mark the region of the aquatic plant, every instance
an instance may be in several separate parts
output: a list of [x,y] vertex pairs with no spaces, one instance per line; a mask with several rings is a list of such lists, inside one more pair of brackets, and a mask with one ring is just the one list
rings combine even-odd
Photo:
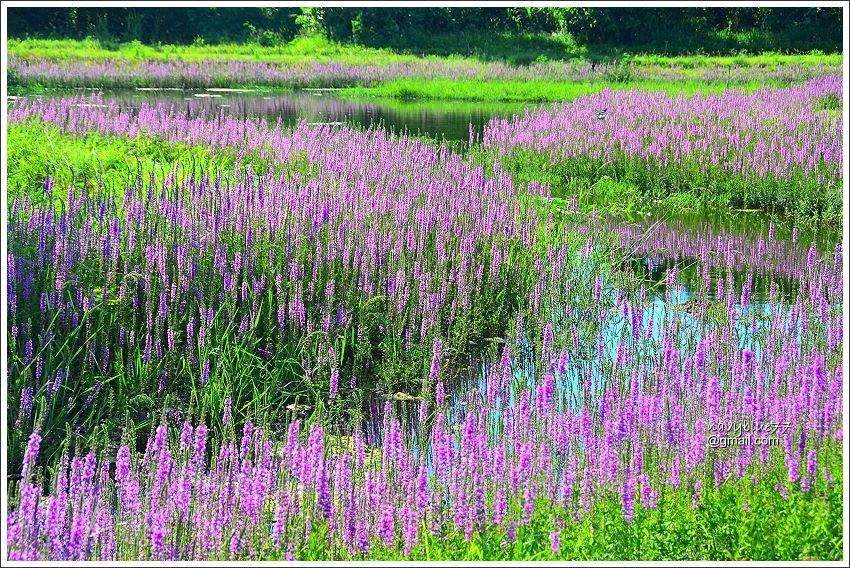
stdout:
[[[841,264],[817,265],[808,291],[772,315],[772,323],[735,341],[749,302],[730,297],[721,317],[696,316],[694,322],[671,311],[660,320],[660,342],[639,308],[618,291],[623,328],[613,361],[602,342],[596,360],[582,360],[582,350],[561,350],[566,337],[547,325],[530,368],[517,355],[530,340],[521,321],[500,360],[484,373],[481,387],[454,395],[463,401],[437,398],[436,407],[424,399],[413,421],[401,421],[389,400],[384,407],[380,439],[369,439],[360,426],[290,423],[284,444],[247,421],[239,443],[231,423],[219,447],[209,441],[207,425],[181,424],[178,439],[163,420],[140,455],[124,442],[118,450],[64,456],[53,478],[41,478],[35,464],[41,438],[37,432],[29,437],[15,511],[10,516],[10,552],[15,559],[184,559],[342,558],[539,557],[599,556],[602,550],[581,551],[583,529],[600,530],[596,542],[626,546],[609,557],[679,558],[695,553],[697,558],[837,558],[841,549],[821,537],[841,529],[842,369],[835,334],[841,322],[817,307],[816,296],[828,304],[840,287],[829,283]],[[680,527],[682,522],[707,527],[700,539],[717,539],[734,525],[729,542],[698,545]],[[646,549],[647,544],[661,545],[644,528],[664,518],[670,528],[664,549]],[[793,520],[770,519],[784,531],[781,540],[765,530],[764,515],[777,511]],[[637,547],[625,538],[634,524],[641,535]],[[591,318],[616,318],[616,311],[599,310]],[[676,268],[666,274],[674,287]]]
[[[601,143],[600,151],[654,175],[705,175],[702,166],[755,182],[771,175],[789,184],[843,174],[825,150],[841,152],[830,133],[812,130],[832,115],[806,107],[835,89],[831,78],[789,90],[676,101],[638,93],[602,96],[492,124],[483,138],[492,158],[484,164],[410,137],[339,126],[298,124],[293,129],[200,106],[192,116],[177,106],[150,103],[130,110],[95,98],[14,102],[9,113],[13,125],[41,120],[66,136],[98,135],[200,148],[235,161],[231,171],[207,170],[205,161],[137,175],[125,185],[16,188],[9,212],[8,423],[12,505],[7,513],[10,557],[21,560],[522,558],[837,559],[841,551],[843,270],[841,244],[824,249],[774,228],[746,240],[722,231],[685,237],[668,223],[649,230],[576,215],[578,201],[556,207],[546,184],[518,184],[505,166],[518,147],[529,146],[551,160],[580,148],[555,128],[568,110]],[[649,107],[628,102],[654,101],[662,118],[654,136],[678,133],[698,115],[708,141],[731,135],[718,115],[772,140],[754,164],[712,160],[697,142],[647,140],[638,123]],[[795,117],[799,140],[768,119],[776,109]],[[640,262],[665,265],[647,278]],[[803,103],[784,100],[799,91]]]
[[[609,90],[577,98],[571,102],[530,110],[520,117],[493,120],[486,126],[482,143],[514,167],[555,171],[565,185],[574,177],[593,184],[606,176],[632,184],[647,195],[662,197],[678,192],[690,192],[699,197],[715,198],[733,206],[758,207],[777,212],[836,221],[841,214],[842,150],[840,115],[824,109],[821,101],[830,97],[841,98],[841,77],[827,76],[782,89],[764,88],[751,94],[729,91],[716,95],[672,96],[664,93],[635,90]],[[609,109],[602,120],[597,117],[599,109]]]
[[379,64],[354,64],[331,61],[308,61],[303,63],[256,61],[241,59],[213,58],[197,60],[169,59],[144,60],[140,59],[45,58],[12,53],[9,58],[8,71],[18,86],[27,85],[82,87],[174,87],[183,88],[257,86],[278,87],[345,87],[357,85],[372,85],[397,79],[440,79],[463,80],[476,79],[483,82],[551,80],[556,81],[609,81],[614,74],[621,80],[624,68],[630,80],[695,81],[735,85],[758,81],[786,84],[840,72],[840,65],[795,65],[709,66],[693,69],[678,65],[628,65],[618,62],[594,64],[585,61],[533,63],[525,66],[513,66],[498,62],[429,58],[410,61],[395,61]]
[[[542,290],[565,280],[589,288],[594,264],[578,254],[589,239],[573,235],[524,200],[545,197],[546,187],[531,185],[520,191],[505,174],[485,178],[483,169],[442,148],[380,131],[300,124],[289,133],[259,120],[224,116],[188,118],[160,104],[123,112],[116,107],[82,106],[73,100],[17,106],[12,112],[15,122],[37,116],[69,133],[156,137],[236,155],[235,174],[220,178],[197,167],[134,179],[126,188],[70,188],[60,194],[48,178],[40,191],[12,196],[9,225],[9,349],[10,389],[17,394],[31,388],[37,413],[14,405],[8,425],[20,432],[40,416],[61,433],[66,422],[90,431],[108,417],[111,430],[127,411],[143,422],[153,403],[172,393],[179,407],[218,416],[228,395],[242,414],[276,414],[295,401],[339,407],[366,387],[391,393],[401,389],[428,398],[434,392],[419,379],[431,363],[433,341],[440,338],[452,360],[461,363],[469,345],[500,334],[516,312],[527,309],[539,316]],[[358,376],[357,388],[347,386]]]

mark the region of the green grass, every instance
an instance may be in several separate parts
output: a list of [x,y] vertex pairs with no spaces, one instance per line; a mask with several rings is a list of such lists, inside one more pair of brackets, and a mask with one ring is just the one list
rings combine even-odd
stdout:
[[[662,209],[667,213],[706,209],[719,210],[729,207],[729,201],[722,196],[698,193],[683,189],[669,194],[658,191],[657,187],[646,185],[617,173],[603,164],[598,164],[597,170],[575,170],[568,164],[553,164],[545,157],[529,150],[499,158],[500,167],[511,172],[513,178],[521,183],[537,182],[549,184],[552,188],[552,201],[557,211],[571,209],[572,196],[576,196],[579,209],[582,213],[591,213],[594,209],[601,213],[628,218],[651,211]],[[477,149],[474,159],[493,167],[493,158],[486,150]]]
[[[624,518],[620,499],[613,495],[600,496],[590,509],[579,516],[543,499],[536,500],[535,512],[528,523],[515,526],[516,538],[507,537],[507,527],[488,523],[467,542],[462,532],[449,530],[441,539],[426,534],[408,558],[373,541],[368,560],[470,561],[517,560],[544,561],[678,561],[782,560],[786,561],[841,560],[843,544],[843,473],[841,451],[831,453],[829,468],[835,477],[833,484],[819,478],[809,492],[801,492],[796,483],[790,486],[776,474],[769,474],[761,479],[727,479],[717,489],[710,480],[702,489],[698,508],[694,508],[694,495],[691,487],[664,488],[656,507],[650,508],[637,503],[633,519]],[[296,552],[296,560],[362,560],[363,556],[353,556],[340,547],[329,548],[324,524],[313,526],[310,540]],[[282,552],[278,549],[260,547],[260,560],[279,560]],[[557,554],[553,554],[550,543],[553,530],[559,532],[561,545]],[[787,500],[776,486],[787,486]]]
[[825,54],[818,52],[813,52],[805,54],[786,54],[774,52],[765,52],[752,54],[743,53],[739,55],[731,56],[688,55],[667,56],[652,54],[638,54],[627,57],[631,62],[638,65],[654,65],[669,66],[674,65],[689,69],[698,69],[706,67],[733,67],[765,66],[772,70],[780,66],[796,65],[803,66],[826,65],[841,65],[843,58],[841,54]]
[[[117,58],[131,60],[178,59],[188,61],[198,61],[208,59],[239,59],[285,63],[309,60],[357,64],[370,63],[380,65],[429,58],[452,61],[468,59],[480,61],[503,60],[513,64],[526,64],[538,61],[574,59],[600,62],[626,58],[638,65],[677,65],[688,68],[719,66],[747,66],[764,65],[774,68],[780,65],[814,65],[818,64],[841,65],[842,54],[825,54],[817,52],[793,55],[771,52],[752,54],[743,53],[735,56],[685,55],[670,56],[612,51],[608,49],[590,50],[573,45],[569,39],[558,36],[536,37],[500,35],[493,37],[474,36],[453,38],[454,47],[428,54],[413,47],[379,48],[332,42],[320,36],[300,37],[278,46],[266,47],[251,43],[242,44],[194,45],[145,45],[139,42],[117,43],[101,43],[94,39],[78,40],[10,39],[7,46],[10,55],[65,59],[83,58],[100,60]],[[499,45],[498,55],[490,54],[489,44]],[[518,43],[525,48],[518,53],[516,47]]]
[[568,82],[552,80],[490,80],[483,78],[478,80],[421,79],[399,79],[368,87],[352,87],[343,91],[341,95],[352,98],[379,97],[406,100],[425,99],[438,100],[505,102],[528,102],[535,103],[569,101],[583,95],[596,93],[605,89],[622,90],[632,89],[664,92],[674,95],[681,93],[691,96],[699,92],[706,94],[719,94],[731,88],[751,93],[765,84],[759,80],[731,85],[694,80],[678,81],[645,81],[630,83],[605,81],[587,82]]
[[[799,177],[790,183],[770,178],[749,181],[721,170],[711,174],[702,174],[698,166],[684,162],[660,171],[647,167],[649,163],[623,155],[604,163],[588,158],[579,158],[557,163],[545,156],[531,150],[520,150],[499,158],[500,166],[521,182],[543,182],[551,185],[553,197],[568,199],[577,194],[582,209],[587,211],[593,208],[615,215],[629,215],[640,210],[649,211],[662,210],[666,211],[750,209],[758,209],[801,225],[840,226],[842,206],[840,186],[818,184],[815,177]],[[487,164],[495,158],[483,149],[476,156]]]
[[122,187],[132,181],[139,174],[170,172],[178,161],[185,167],[226,168],[235,162],[232,156],[221,154],[213,155],[205,148],[175,144],[149,136],[144,136],[131,139],[105,136],[92,133],[83,139],[60,133],[57,128],[38,120],[30,120],[24,123],[8,125],[8,187],[11,195],[22,195],[38,191],[47,177],[53,178],[57,185],[64,187],[74,184],[91,188],[99,184],[108,187]]
[[362,64],[367,61],[378,65],[420,60],[419,56],[395,53],[391,50],[336,43],[319,36],[297,38],[291,42],[279,46],[267,47],[249,43],[243,44],[193,45],[186,46],[172,45],[146,45],[139,42],[119,43],[113,45],[103,44],[93,39],[79,40],[44,40],[40,39],[8,40],[9,55],[55,59],[86,59],[101,60],[120,59],[132,61],[174,59],[184,61],[200,61],[212,59],[232,59],[278,63],[301,63],[312,61],[322,62],[331,61],[343,64]]

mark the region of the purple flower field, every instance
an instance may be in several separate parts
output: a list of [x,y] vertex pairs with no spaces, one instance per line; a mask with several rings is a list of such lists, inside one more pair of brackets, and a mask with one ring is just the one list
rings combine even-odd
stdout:
[[[222,107],[149,102],[130,107],[95,96],[14,100],[8,108],[10,143],[25,145],[31,129],[79,150],[58,163],[69,171],[95,156],[103,139],[132,144],[137,166],[117,185],[56,169],[36,191],[9,187],[8,270],[8,555],[12,560],[708,560],[839,559],[842,551],[844,246],[778,214],[827,222],[843,211],[842,84],[837,74],[813,74],[788,87],[679,97],[641,90],[605,91],[490,122],[460,153],[441,143],[348,124],[286,126]],[[234,61],[76,62],[70,65],[12,57],[9,67],[27,82],[84,85],[363,85],[403,76],[580,79],[606,70],[550,63],[514,68],[499,64],[309,65],[290,67]],[[582,214],[590,193],[529,175],[540,168],[576,184],[598,173],[663,194],[698,193],[778,213],[762,228],[745,233],[706,223],[695,230],[667,215],[656,223]],[[674,81],[680,69],[644,71]]]
[[[221,59],[186,61],[175,59],[153,60],[91,60],[87,59],[59,60],[12,55],[9,60],[9,69],[20,83],[48,86],[97,87],[124,87],[133,86],[193,88],[202,87],[230,87],[237,85],[280,87],[340,87],[374,84],[397,79],[483,79],[488,81],[533,80],[576,81],[604,80],[621,70],[621,63],[602,64],[549,62],[516,67],[497,62],[484,63],[430,59],[399,63],[351,65],[334,62],[318,62],[287,64]],[[628,71],[635,80],[689,80],[744,83],[749,81],[794,82],[838,72],[839,68],[827,65],[806,66],[794,65],[701,68],[696,70],[673,66],[643,65]]]
[[[651,91],[605,91],[564,103],[528,111],[522,116],[491,121],[483,138],[483,145],[507,159],[525,153],[541,157],[545,163],[556,165],[569,176],[581,177],[605,167],[623,178],[662,191],[691,187],[693,191],[728,195],[746,205],[815,211],[827,216],[840,214],[843,158],[840,114],[828,110],[830,104],[840,108],[842,97],[840,76],[827,76],[782,89],[766,88],[749,95],[730,90],[720,95],[673,96]],[[607,111],[602,119],[596,113],[602,109]]]

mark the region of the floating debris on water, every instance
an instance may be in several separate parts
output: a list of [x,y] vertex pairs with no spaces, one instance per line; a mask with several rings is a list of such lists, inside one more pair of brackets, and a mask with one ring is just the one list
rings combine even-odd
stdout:
[[213,92],[236,93],[251,93],[258,92],[254,89],[238,88],[208,88],[204,91]]

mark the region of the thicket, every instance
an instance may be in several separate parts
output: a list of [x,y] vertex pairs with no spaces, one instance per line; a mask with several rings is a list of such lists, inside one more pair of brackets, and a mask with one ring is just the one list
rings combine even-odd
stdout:
[[8,31],[10,38],[95,38],[103,42],[134,41],[177,44],[233,42],[252,42],[264,45],[280,45],[302,34],[319,34],[340,42],[436,54],[460,54],[505,59],[517,47],[534,50],[547,57],[569,57],[580,46],[598,51],[621,50],[672,53],[734,53],[742,51],[842,51],[842,16],[840,7],[754,8],[750,7],[626,8],[481,8],[459,7],[413,8],[268,7],[262,8],[38,8],[9,8]]

